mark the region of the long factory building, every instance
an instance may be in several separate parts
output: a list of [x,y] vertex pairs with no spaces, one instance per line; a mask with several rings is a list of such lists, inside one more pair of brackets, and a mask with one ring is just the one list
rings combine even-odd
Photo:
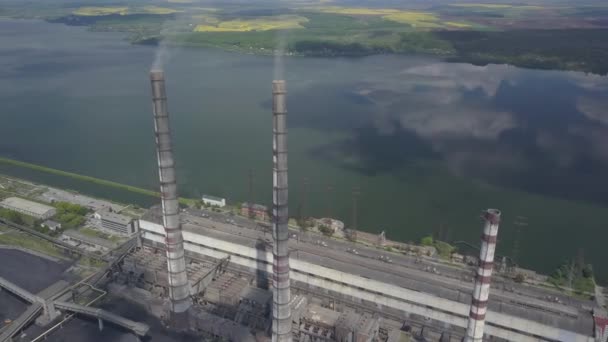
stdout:
[[[377,260],[365,259],[348,253],[325,248],[309,243],[290,241],[290,275],[292,282],[319,294],[330,294],[372,307],[380,313],[384,312],[398,315],[406,320],[409,316],[423,317],[448,331],[464,331],[467,326],[473,284],[400,266],[397,256],[394,264],[390,265]],[[503,293],[493,288],[486,318],[485,335],[511,341],[553,341],[586,342],[597,341],[593,336],[593,319],[591,313],[576,307],[544,301],[515,293]],[[267,234],[261,231],[227,224],[182,213],[184,243],[186,251],[205,258],[222,259],[230,255],[230,263],[255,272],[263,271],[272,274],[272,253],[270,248],[260,249],[260,241],[270,241]],[[144,243],[162,248],[165,240],[164,233],[158,213],[152,210],[140,220],[139,226]]]

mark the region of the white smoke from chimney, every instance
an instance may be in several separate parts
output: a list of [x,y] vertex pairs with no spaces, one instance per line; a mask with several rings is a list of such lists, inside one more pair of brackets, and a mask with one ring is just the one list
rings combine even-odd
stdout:
[[164,69],[164,65],[169,61],[170,57],[170,52],[164,39],[162,38],[161,37],[161,41],[158,46],[155,53],[155,58],[153,62],[151,70],[162,70]]
[[273,80],[284,80],[285,72],[284,57],[287,51],[287,38],[288,32],[284,30],[278,30],[276,37],[276,47],[274,51],[274,65]]

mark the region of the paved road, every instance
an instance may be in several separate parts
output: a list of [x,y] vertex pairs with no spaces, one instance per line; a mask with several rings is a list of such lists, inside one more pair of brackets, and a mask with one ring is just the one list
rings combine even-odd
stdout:
[[[475,272],[475,267],[465,266],[454,266],[430,259],[388,252],[345,241],[330,239],[316,233],[303,233],[295,230],[291,233],[294,241],[316,244],[320,241],[327,245],[318,245],[318,252],[323,253],[327,251],[346,251],[356,249],[359,255],[353,255],[352,262],[356,263],[366,259],[377,259],[381,256],[388,257],[393,261],[392,265],[400,265],[405,267],[409,270],[416,270],[428,273],[433,275],[437,274],[449,279],[448,281],[460,284],[464,283],[467,289],[472,285]],[[492,286],[494,291],[503,291],[508,296],[519,295],[535,299],[551,306],[557,301],[571,307],[578,309],[591,305],[591,301],[586,301],[566,296],[556,291],[551,291],[523,285],[516,284],[511,281],[495,276]],[[186,209],[185,219],[200,225],[209,227],[212,220],[216,226],[235,235],[239,233],[244,234],[249,230],[270,232],[270,230],[249,219],[238,216],[204,210],[192,209]],[[292,242],[291,247],[297,251]],[[250,228],[248,229],[234,229],[236,228]],[[268,238],[271,238],[270,234],[266,234]]]

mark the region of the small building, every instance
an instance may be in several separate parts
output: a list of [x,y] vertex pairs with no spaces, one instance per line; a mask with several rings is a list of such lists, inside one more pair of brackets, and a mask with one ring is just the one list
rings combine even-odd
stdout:
[[221,208],[226,206],[226,200],[223,198],[213,196],[209,195],[202,195],[202,200],[204,204],[219,207]]
[[298,329],[300,337],[298,341],[335,341],[336,325],[341,316],[341,313],[330,309],[324,308],[315,304],[309,304],[299,322]]
[[47,228],[51,231],[56,231],[62,227],[61,223],[51,220],[47,220],[42,223],[41,222],[41,227],[46,228]]
[[135,224],[134,219],[128,216],[123,215],[115,213],[103,211],[99,211],[94,214],[95,218],[101,221],[101,224],[104,229],[107,229],[123,235],[132,235],[135,231]]
[[367,313],[361,314],[351,311],[347,311],[342,314],[336,323],[335,332],[336,330],[336,336],[335,340],[338,342],[349,342],[353,341],[360,342],[371,342],[375,340],[378,335],[380,327],[380,320],[377,316],[373,316]]
[[465,258],[464,255],[456,253],[452,253],[451,258],[452,261],[458,263],[464,263]]
[[0,202],[0,207],[11,210],[40,219],[48,219],[56,214],[56,209],[53,207],[35,202],[16,197],[9,197]]
[[270,218],[267,207],[263,205],[252,203],[248,203],[246,202],[242,204],[241,211],[241,215],[254,218],[260,220],[266,221]]
[[[378,245],[380,240],[380,238],[378,234],[361,231],[357,231],[356,235],[357,241],[365,244],[372,245]],[[384,244],[386,247],[386,240]]]
[[407,332],[398,329],[394,329],[389,332],[387,341],[385,342],[405,342],[413,340],[412,336]]
[[378,335],[380,326],[380,318],[366,313],[360,314],[351,310],[343,312],[339,312],[313,304],[310,304],[302,314],[300,319],[295,323],[298,327],[299,337],[299,342],[310,341],[317,341],[358,342],[370,342],[375,341]]
[[204,293],[204,299],[214,304],[221,306],[229,307],[236,310],[241,298],[240,295],[249,284],[249,280],[234,274],[226,272],[217,277],[206,289]]
[[345,226],[343,222],[339,220],[331,218],[319,218],[321,219],[316,219],[316,224],[319,226],[324,226],[332,229],[333,233],[339,236],[343,237],[344,235],[344,228]]

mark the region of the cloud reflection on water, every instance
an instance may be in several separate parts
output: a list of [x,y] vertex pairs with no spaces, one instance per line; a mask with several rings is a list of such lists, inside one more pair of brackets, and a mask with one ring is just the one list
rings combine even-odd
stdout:
[[354,127],[350,119],[343,129],[352,132],[351,138],[316,149],[313,153],[320,157],[369,174],[392,172],[398,175],[401,169],[422,160],[440,161],[452,174],[486,180],[495,184],[523,189],[528,191],[574,199],[608,202],[608,196],[597,192],[598,183],[608,185],[602,174],[608,173],[608,81],[607,77],[589,76],[578,73],[547,71],[533,71],[500,65],[480,67],[464,64],[430,63],[406,67],[396,73],[362,81],[349,91],[351,95],[361,97],[356,102],[369,104],[365,120],[359,120],[359,126]]

